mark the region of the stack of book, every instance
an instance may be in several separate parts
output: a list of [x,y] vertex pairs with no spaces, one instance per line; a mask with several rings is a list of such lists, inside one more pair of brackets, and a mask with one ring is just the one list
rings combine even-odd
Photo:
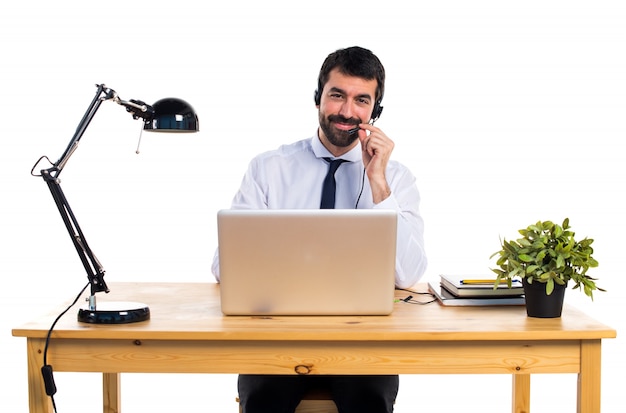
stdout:
[[452,306],[475,306],[508,305],[524,305],[525,301],[522,283],[520,281],[514,280],[510,288],[506,282],[501,282],[494,289],[495,278],[475,276],[468,276],[441,274],[439,286],[429,284],[429,289],[443,305]]

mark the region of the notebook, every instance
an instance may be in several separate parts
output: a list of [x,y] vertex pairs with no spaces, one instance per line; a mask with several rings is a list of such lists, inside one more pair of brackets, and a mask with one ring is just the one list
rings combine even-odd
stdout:
[[466,275],[440,274],[440,284],[449,292],[458,297],[491,297],[518,296],[524,294],[524,290],[521,281],[517,280],[512,280],[511,289],[506,282],[499,283],[498,287],[494,289],[495,280],[495,276],[478,276]]
[[298,210],[220,210],[217,215],[219,251],[221,310],[225,315],[388,315],[393,311],[394,296],[397,213],[390,210],[302,209]]
[[498,306],[521,305],[525,305],[525,299],[523,295],[515,296],[504,296],[500,297],[496,296],[488,297],[459,297],[454,295],[441,285],[436,286],[431,283],[428,283],[429,290],[439,302],[442,306]]

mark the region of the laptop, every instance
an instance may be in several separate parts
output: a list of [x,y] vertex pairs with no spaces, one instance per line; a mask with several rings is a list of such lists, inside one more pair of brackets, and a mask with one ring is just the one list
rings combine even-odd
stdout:
[[217,216],[219,251],[221,310],[226,315],[389,315],[393,309],[394,298],[397,213],[390,210],[303,209],[295,210],[228,210],[219,210]]

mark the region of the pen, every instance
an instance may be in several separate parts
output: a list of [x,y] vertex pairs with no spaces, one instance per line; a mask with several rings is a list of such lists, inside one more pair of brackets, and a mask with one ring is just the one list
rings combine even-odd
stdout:
[[[497,281],[494,279],[469,279],[465,280],[461,280],[461,284],[493,284]],[[502,279],[501,278],[500,283],[506,283],[507,281],[506,279]]]

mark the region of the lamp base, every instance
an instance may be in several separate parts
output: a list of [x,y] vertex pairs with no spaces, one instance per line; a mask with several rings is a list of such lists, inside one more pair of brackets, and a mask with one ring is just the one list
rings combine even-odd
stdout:
[[91,310],[87,307],[79,308],[78,317],[78,321],[93,324],[121,324],[145,321],[150,319],[150,312],[149,308],[146,304],[133,302],[104,302],[98,304],[95,310]]

